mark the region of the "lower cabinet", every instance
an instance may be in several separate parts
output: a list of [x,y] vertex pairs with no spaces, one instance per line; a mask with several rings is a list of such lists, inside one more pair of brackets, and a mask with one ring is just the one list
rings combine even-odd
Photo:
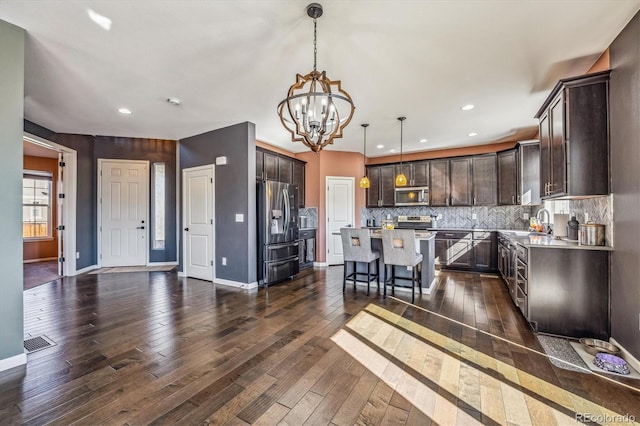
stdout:
[[468,270],[480,272],[494,272],[497,268],[497,239],[496,232],[488,231],[438,231],[436,235],[435,246],[435,264],[441,267],[452,269]]
[[315,260],[315,253],[316,229],[303,229],[299,231],[299,240],[300,244],[299,255],[299,268],[302,269],[312,267]]

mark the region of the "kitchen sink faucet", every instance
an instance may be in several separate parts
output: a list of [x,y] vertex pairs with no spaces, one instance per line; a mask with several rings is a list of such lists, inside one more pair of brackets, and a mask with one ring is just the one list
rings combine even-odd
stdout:
[[[547,234],[551,232],[550,223],[550,214],[548,210],[544,208],[543,208],[538,211],[537,216],[536,216],[540,223],[544,225],[544,230]],[[546,221],[543,220],[543,218],[546,213]]]

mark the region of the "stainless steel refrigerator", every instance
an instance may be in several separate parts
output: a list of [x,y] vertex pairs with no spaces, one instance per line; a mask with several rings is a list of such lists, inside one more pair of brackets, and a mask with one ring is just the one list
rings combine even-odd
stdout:
[[265,286],[295,276],[299,271],[298,211],[297,187],[287,183],[272,181],[260,181],[257,188],[258,248],[258,283]]

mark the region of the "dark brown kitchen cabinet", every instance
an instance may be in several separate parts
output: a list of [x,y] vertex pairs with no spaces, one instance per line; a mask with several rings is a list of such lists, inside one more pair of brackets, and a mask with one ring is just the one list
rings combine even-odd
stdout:
[[472,233],[464,231],[437,231],[435,239],[435,264],[441,267],[449,267],[452,269],[461,269],[468,270],[472,268]]
[[264,167],[264,152],[258,149],[256,149],[256,179],[259,180],[263,179]]
[[263,163],[264,167],[263,174],[263,179],[270,180],[278,180],[278,156],[264,151],[264,159]]
[[495,154],[473,156],[471,159],[472,165],[472,204],[476,206],[495,206],[497,203],[497,166]]
[[403,172],[407,178],[407,185],[415,187],[429,186],[429,161],[420,161],[416,162],[408,163],[403,163],[402,169],[398,163],[396,166],[396,173]]
[[527,205],[537,205],[541,204],[540,193],[540,143],[537,141],[528,141],[524,142],[520,142],[518,148],[519,154],[518,169],[519,173],[518,190],[518,204]]
[[536,115],[540,124],[540,189],[542,198],[605,195],[610,193],[608,159],[608,127],[609,113],[608,86],[610,71],[560,80]]
[[443,206],[448,206],[450,201],[449,199],[450,195],[449,182],[449,159],[444,159],[442,160],[434,160],[430,161],[430,167],[429,172],[430,180],[429,187],[430,193],[430,206],[434,207]]
[[473,231],[473,253],[472,257],[473,261],[473,270],[480,272],[494,272],[497,268],[497,233],[488,231]]
[[389,207],[394,206],[395,176],[395,166],[392,164],[389,165],[375,166],[367,166],[366,168],[370,183],[370,188],[367,189],[367,207]]
[[293,183],[293,160],[285,157],[278,157],[278,181],[288,183]]
[[472,165],[471,158],[456,158],[450,160],[450,206],[472,206]]
[[518,148],[500,152],[497,154],[498,170],[498,205],[515,205],[519,204],[518,173]]
[[298,187],[298,201],[299,207],[305,207],[305,165],[307,164],[301,161],[294,160],[292,165],[293,169],[293,174],[292,183]]

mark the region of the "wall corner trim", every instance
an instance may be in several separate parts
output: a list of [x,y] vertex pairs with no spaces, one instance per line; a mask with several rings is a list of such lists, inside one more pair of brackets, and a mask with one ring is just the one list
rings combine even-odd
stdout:
[[26,353],[22,353],[5,359],[0,359],[0,372],[4,371],[23,365],[27,364],[27,357]]
[[245,283],[229,280],[217,278],[215,278],[213,282],[213,284],[219,284],[232,287],[249,290],[256,289],[258,288],[258,284],[257,282]]

